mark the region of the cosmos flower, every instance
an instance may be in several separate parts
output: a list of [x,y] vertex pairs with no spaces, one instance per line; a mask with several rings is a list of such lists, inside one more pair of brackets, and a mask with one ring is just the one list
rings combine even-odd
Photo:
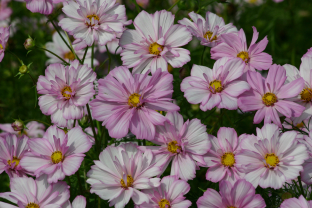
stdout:
[[27,137],[32,138],[40,138],[44,135],[45,131],[45,126],[41,123],[39,123],[35,121],[31,121],[26,124],[26,128],[21,132],[22,131],[16,131],[12,128],[11,124],[0,124],[0,128],[3,132],[0,133],[0,136],[5,137],[5,135],[10,134],[14,134],[20,136],[26,135]]
[[12,9],[9,7],[7,5],[9,1],[7,0],[4,0],[0,1],[0,21],[2,21],[10,18],[10,16],[12,13]]
[[231,23],[225,25],[223,18],[215,14],[208,11],[206,14],[205,20],[201,15],[194,13],[196,12],[191,12],[187,15],[193,20],[193,22],[186,18],[183,19],[178,21],[180,24],[185,25],[192,34],[194,36],[199,40],[201,41],[201,45],[207,46],[209,47],[213,47],[221,43],[222,41],[221,36],[224,34],[230,33],[237,32],[237,28]]
[[88,175],[87,183],[91,184],[91,188],[90,192],[96,194],[103,199],[110,202],[109,206],[113,206],[122,208],[128,203],[131,198],[136,205],[139,205],[145,202],[148,203],[149,199],[148,195],[139,190],[149,189],[160,185],[160,178],[151,178],[159,174],[161,169],[155,165],[155,159],[151,151],[147,151],[143,153],[137,149],[137,145],[130,143],[126,143],[117,147],[109,146],[100,153],[99,157],[99,161],[93,161],[96,163],[91,168],[87,175]]
[[173,103],[171,98],[173,90],[173,76],[167,72],[161,72],[160,68],[151,76],[139,74],[132,75],[127,68],[122,66],[114,69],[103,79],[99,79],[99,93],[95,99],[91,101],[90,105],[92,110],[92,117],[99,121],[103,121],[102,125],[105,125],[111,137],[119,139],[126,136],[130,130],[138,139],[145,139],[152,140],[155,136],[155,125],[164,125],[164,123],[167,119],[162,115],[156,111],[175,111],[179,110],[179,107]]
[[198,199],[197,204],[197,208],[265,208],[266,206],[264,199],[259,194],[255,194],[255,189],[252,184],[248,182],[243,179],[239,179],[234,185],[227,181],[221,181],[219,187],[220,185],[220,194],[215,190],[210,188],[205,192],[203,196]]
[[82,130],[80,126],[78,126],[72,129],[66,134],[63,130],[59,129],[56,125],[54,125],[48,128],[42,139],[32,139],[28,141],[28,145],[31,151],[25,154],[20,163],[21,166],[28,171],[33,172],[36,177],[46,174],[49,183],[55,183],[59,180],[63,180],[67,176],[73,175],[79,168],[84,158],[84,153],[88,152],[92,145],[89,138]]
[[26,2],[26,8],[32,12],[35,13],[40,13],[46,15],[48,15],[52,13],[53,9],[53,2],[56,0],[25,0]]
[[238,105],[241,110],[245,112],[257,110],[253,121],[256,125],[261,122],[264,118],[264,123],[271,123],[271,121],[280,127],[282,127],[281,122],[279,117],[282,115],[286,116],[287,118],[300,116],[303,111],[306,108],[298,104],[286,99],[292,98],[298,95],[303,90],[304,86],[304,82],[303,78],[300,78],[286,84],[285,85],[286,75],[286,70],[281,66],[275,64],[271,66],[266,79],[263,78],[259,72],[253,72],[249,71],[247,74],[247,80],[250,86],[251,86],[251,90],[240,96],[238,100]]
[[0,27],[0,62],[1,62],[4,56],[4,52],[6,48],[7,43],[10,35],[10,27]]
[[225,58],[220,59],[214,64],[213,69],[204,66],[194,65],[191,71],[191,76],[184,79],[181,84],[181,90],[188,101],[192,104],[200,104],[200,109],[204,111],[210,110],[215,107],[228,109],[233,110],[238,108],[237,103],[237,99],[239,95],[246,91],[250,89],[249,85],[246,81],[238,80],[242,75],[244,71],[245,66],[242,60],[237,58],[233,59]]
[[70,196],[69,187],[64,181],[53,184],[49,184],[43,175],[35,180],[32,178],[23,177],[15,178],[10,179],[10,186],[11,192],[0,193],[0,198],[3,198],[13,203],[19,205],[17,206],[10,205],[8,204],[2,207],[7,208],[19,208],[17,207],[34,208],[56,207],[60,208],[68,200]]
[[50,64],[45,71],[45,76],[39,76],[37,87],[38,93],[44,95],[39,97],[39,106],[43,114],[51,116],[52,123],[59,125],[57,126],[65,127],[69,126],[69,120],[74,119],[81,119],[83,116],[83,106],[85,106],[93,96],[95,92],[93,82],[96,78],[96,73],[91,68],[86,65],[80,65],[78,60],[74,60],[70,65],[65,67],[61,64]]
[[304,81],[304,86],[303,90],[298,93],[294,98],[289,99],[289,100],[297,103],[305,107],[305,108],[304,112],[300,115],[293,118],[292,119],[295,125],[302,122],[302,121],[311,117],[312,115],[312,81],[311,77],[312,73],[312,57],[304,56],[301,60],[303,61],[302,62],[300,66],[300,71],[294,66],[287,64],[283,66],[285,68],[287,77],[286,82],[287,83],[294,81],[298,79],[303,79]]
[[25,177],[27,173],[28,174],[32,174],[31,173],[22,168],[20,164],[19,165],[20,161],[24,156],[24,155],[28,150],[29,149],[27,143],[28,139],[26,136],[16,137],[18,136],[11,134],[9,134],[4,137],[0,137],[0,175],[4,170],[9,176],[10,177]]
[[176,112],[166,113],[166,118],[170,121],[165,123],[164,127],[161,126],[157,127],[157,133],[154,140],[152,142],[161,146],[139,146],[138,148],[143,151],[151,149],[161,167],[163,172],[166,168],[172,160],[171,172],[170,174],[187,181],[196,177],[196,168],[199,166],[206,166],[203,157],[210,149],[211,144],[206,131],[206,126],[201,123],[199,119],[188,120],[184,123],[182,115]]
[[212,145],[210,150],[203,156],[207,167],[209,167],[206,174],[206,179],[215,183],[224,180],[231,182],[233,184],[239,179],[243,178],[244,174],[240,173],[237,168],[239,166],[235,159],[235,155],[239,152],[240,148],[240,142],[245,135],[241,135],[238,139],[235,129],[225,127],[221,127],[218,132],[217,138],[209,134],[209,139]]
[[164,208],[168,207],[173,208],[187,208],[191,206],[191,201],[185,199],[184,195],[188,193],[190,189],[190,185],[185,181],[181,180],[178,180],[177,177],[173,176],[167,176],[162,178],[161,182],[159,187],[150,189],[144,190],[142,192],[147,194],[149,198],[149,203],[144,203],[141,205],[137,207],[140,208]]
[[308,201],[301,195],[298,199],[296,198],[292,198],[284,200],[280,207],[281,208],[312,208],[312,201]]
[[257,128],[257,136],[253,135],[247,135],[241,142],[240,146],[242,150],[235,156],[235,159],[241,166],[239,170],[246,173],[245,178],[248,181],[255,187],[259,186],[263,188],[272,187],[270,188],[278,189],[282,187],[286,181],[296,179],[303,169],[302,165],[308,157],[306,145],[298,143],[297,138],[297,132],[293,131],[288,131],[284,133],[280,133],[278,126],[274,124],[265,124],[261,129]]
[[135,30],[126,30],[120,38],[120,45],[123,49],[121,54],[123,63],[123,65],[129,68],[133,68],[132,73],[134,74],[141,73],[145,73],[150,69],[152,74],[155,73],[158,68],[160,68],[164,71],[168,71],[168,63],[174,68],[182,67],[185,64],[190,61],[189,51],[180,47],[185,45],[192,40],[192,36],[185,26],[174,24],[174,15],[170,12],[163,10],[161,11],[157,11],[153,14],[150,14],[145,11],[141,11],[137,16],[134,21]]
[[242,28],[238,33],[230,33],[221,37],[223,42],[216,46],[211,49],[211,58],[217,60],[223,57],[240,58],[245,62],[246,66],[245,71],[252,70],[250,71],[255,71],[255,69],[260,70],[266,70],[270,67],[272,63],[272,59],[271,55],[263,52],[266,47],[268,43],[268,39],[266,37],[258,43],[256,44],[257,39],[259,34],[254,26],[253,28],[253,37],[249,48],[247,48],[247,43],[245,34]]
[[66,1],[62,4],[64,4],[63,11],[68,17],[62,19],[59,23],[63,30],[67,31],[69,34],[73,35],[75,39],[80,39],[84,41],[88,46],[92,46],[93,43],[97,43],[100,45],[104,45],[108,42],[116,39],[116,33],[120,33],[123,32],[124,26],[131,24],[131,21],[127,21],[125,6],[123,5],[116,4],[116,0],[92,0],[88,1],[80,0],[75,1]]
[[62,207],[63,208],[86,208],[86,198],[84,196],[80,196],[80,195],[78,196],[74,199],[72,203],[71,204],[68,200]]
[[299,142],[305,144],[307,148],[307,152],[309,156],[309,158],[304,162],[303,167],[303,172],[302,170],[300,174],[301,176],[301,180],[305,183],[309,185],[311,185],[312,183],[312,130],[309,134],[309,136],[305,135],[304,134],[303,138],[299,138]]
[[[52,38],[53,42],[50,42],[46,43],[46,48],[59,56],[68,62],[73,62],[71,61],[75,60],[75,56],[63,41],[59,34],[55,31]],[[46,63],[48,66],[48,64],[59,63],[63,63],[60,59],[50,53],[46,51],[46,54],[49,58]],[[91,67],[91,60],[92,62],[91,55],[91,49],[89,49],[85,57],[84,63]],[[77,56],[82,60],[84,55],[85,49],[77,50],[74,44],[73,47]],[[95,58],[94,61],[94,66],[97,66],[99,63]],[[61,32],[62,36],[66,38],[65,33]],[[67,39],[65,39],[67,42],[68,43]]]

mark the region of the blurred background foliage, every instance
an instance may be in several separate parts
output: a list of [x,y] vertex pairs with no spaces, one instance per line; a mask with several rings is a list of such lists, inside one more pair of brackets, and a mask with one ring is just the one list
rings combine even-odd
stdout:
[[[252,37],[252,26],[256,27],[259,33],[259,41],[267,35],[269,42],[265,51],[273,56],[273,63],[280,64],[292,64],[298,68],[301,63],[301,57],[312,45],[312,32],[311,28],[312,0],[285,0],[280,3],[276,3],[271,0],[263,0],[262,4],[256,5],[248,2],[253,0],[180,0],[177,4],[176,0],[150,0],[145,9],[148,13],[153,13],[158,10],[167,9],[176,4],[171,10],[176,16],[175,21],[188,17],[188,12],[195,11],[204,16],[207,11],[211,11],[223,17],[226,23],[232,22],[238,29],[243,28],[249,43]],[[256,125],[252,124],[254,113],[242,113],[235,111],[214,109],[203,113],[197,105],[192,105],[187,102],[180,89],[180,84],[183,78],[189,75],[193,64],[201,65],[201,57],[204,56],[203,65],[212,68],[214,61],[210,59],[209,47],[203,52],[204,47],[194,38],[186,47],[191,53],[191,61],[182,68],[169,70],[174,76],[174,92],[173,97],[181,108],[181,113],[185,120],[196,118],[200,119],[207,127],[207,133],[215,135],[221,126],[236,128],[238,135],[245,133],[255,133],[256,127],[261,127],[262,124]],[[39,76],[44,74],[47,57],[42,51],[35,50],[28,54],[22,43],[29,35],[36,39],[37,44],[44,47],[47,42],[52,41],[52,35],[55,31],[48,19],[58,20],[62,18],[61,5],[56,5],[53,14],[48,17],[37,13],[31,13],[25,6],[23,2],[12,1],[8,4],[13,10],[10,20],[4,20],[12,25],[13,32],[8,43],[8,49],[17,55],[26,65],[32,62],[30,70],[31,75],[37,80]],[[18,73],[19,63],[14,56],[7,52],[0,66],[0,123],[12,123],[16,117],[23,120],[36,119],[50,123],[50,118],[42,114],[38,106],[36,96],[36,90],[29,76],[14,77]],[[89,202],[88,207],[109,207],[107,202],[101,201],[99,206],[98,196],[82,190],[88,190],[89,186],[85,183],[86,173],[98,155],[91,149],[78,172],[79,177],[73,176],[65,179],[71,187],[71,201],[78,193],[86,196]],[[197,178],[189,182],[192,190],[187,194],[187,198],[192,201],[194,208],[197,200],[208,187],[218,190],[218,184],[211,183],[205,179],[206,168],[201,168],[197,173]],[[293,184],[279,190],[257,188],[257,193],[261,194],[267,203],[267,207],[278,207],[286,191],[297,197],[300,195],[296,186]],[[123,0],[122,4],[125,4],[128,18],[133,20],[143,8],[138,4],[134,4],[134,0]],[[9,180],[7,174],[3,172],[0,176],[0,192],[9,191]],[[107,73],[107,62],[103,66],[95,68],[99,79]],[[112,67],[121,65],[120,55],[112,55]],[[108,58],[106,53],[95,52],[96,57],[101,63]],[[163,175],[170,175],[169,168]],[[127,207],[133,207],[132,203]]]

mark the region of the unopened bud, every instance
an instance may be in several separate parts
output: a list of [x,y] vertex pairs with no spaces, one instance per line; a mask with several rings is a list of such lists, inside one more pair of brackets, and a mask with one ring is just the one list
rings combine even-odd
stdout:
[[22,74],[26,74],[28,71],[28,67],[26,65],[22,65],[19,69],[19,72]]
[[11,124],[11,125],[15,132],[16,131],[20,131],[24,129],[24,125],[23,121],[22,121],[18,119],[19,120],[14,120],[16,121]]
[[80,126],[84,127],[88,125],[88,121],[89,121],[88,115],[84,115],[80,120],[77,121],[79,122]]
[[35,40],[34,40],[29,36],[30,37],[26,39],[24,43],[24,46],[26,50],[29,50],[33,48],[34,46],[35,48]]

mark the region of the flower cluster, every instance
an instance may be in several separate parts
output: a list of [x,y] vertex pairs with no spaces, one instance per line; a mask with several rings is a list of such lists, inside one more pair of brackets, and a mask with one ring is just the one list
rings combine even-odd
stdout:
[[[7,174],[10,180],[10,191],[0,194],[7,202],[0,202],[0,207],[51,208],[85,208],[89,202],[91,207],[101,207],[101,201],[105,200],[110,207],[122,208],[131,204],[138,208],[187,208],[192,206],[214,208],[265,208],[266,202],[262,192],[279,197],[275,192],[289,186],[296,186],[295,197],[279,202],[280,208],[312,207],[303,188],[302,181],[307,186],[312,184],[312,134],[310,126],[312,115],[312,48],[302,57],[300,69],[288,64],[282,65],[273,64],[272,56],[264,52],[269,42],[267,36],[258,42],[259,32],[253,27],[253,34],[249,48],[244,29],[238,30],[232,23],[226,24],[223,18],[208,11],[205,18],[194,12],[189,13],[190,19],[185,18],[175,23],[175,16],[170,11],[162,10],[151,14],[139,8],[148,6],[149,1],[136,1],[135,6],[139,11],[133,22],[133,29],[125,28],[133,21],[127,19],[125,6],[113,0],[64,1],[60,0],[26,0],[26,7],[31,11],[47,15],[51,14],[56,3],[63,3],[62,11],[65,15],[56,27],[51,16],[56,32],[44,48],[40,48],[30,36],[25,45],[35,50],[44,50],[49,59],[44,73],[35,82],[29,70],[23,74],[29,74],[37,90],[39,108],[49,121],[29,120],[24,122],[19,119],[12,124],[0,124],[0,173]],[[213,66],[193,65],[189,76],[180,76],[180,82],[176,79],[177,75],[172,69],[182,67],[191,60],[191,52],[184,48],[195,37],[202,48],[210,47],[211,60],[215,60]],[[222,116],[230,111],[238,112],[258,125],[254,132],[242,132],[236,128],[240,123],[231,117],[229,123],[222,122]],[[10,33],[10,27],[0,27],[0,63],[4,56]],[[206,189],[199,195],[193,193],[189,181],[201,176],[201,181],[210,181]],[[215,110],[219,111],[219,122],[209,123],[206,118]],[[194,115],[180,103],[188,103],[203,115]],[[114,64],[111,71],[112,57],[116,59],[116,54],[120,54],[122,66]],[[101,65],[102,57],[95,58],[95,53],[106,52],[108,57]],[[1,15],[10,15],[4,2]],[[99,71],[108,59],[107,71]],[[97,200],[84,198],[91,195],[97,196]],[[77,177],[76,186],[72,185],[73,177]],[[80,195],[73,197],[79,187]],[[254,5],[263,1],[252,1]],[[190,196],[198,196],[194,201]]]

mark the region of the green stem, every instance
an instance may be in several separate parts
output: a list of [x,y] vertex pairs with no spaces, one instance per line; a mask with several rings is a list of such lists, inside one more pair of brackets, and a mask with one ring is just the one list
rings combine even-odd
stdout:
[[299,186],[300,184],[301,194],[305,197],[306,197],[304,191],[301,180],[301,178],[302,177],[298,176]]
[[111,63],[111,55],[108,49],[107,44],[106,46],[105,44],[106,48],[109,58],[108,72],[109,75]]
[[47,49],[43,48],[41,48],[36,46],[34,47],[40,50],[43,50],[48,52],[55,56],[65,63],[67,65],[71,65],[62,58],[53,52]]
[[67,36],[67,38],[71,48],[71,50],[75,57],[80,63],[81,65],[82,63],[82,62],[75,52],[75,51],[73,47],[70,39],[66,31],[64,31],[66,36]]
[[17,55],[11,51],[9,50],[7,50],[5,51],[10,53],[17,58],[21,65],[24,65],[23,61],[21,61]]
[[202,53],[201,61],[201,65],[205,64],[204,63],[204,57],[205,51],[207,47],[205,45]]
[[82,64],[84,64],[85,58],[89,47],[87,46],[84,53],[82,61]]
[[170,11],[173,7],[174,9],[174,5],[175,6],[182,0],[178,0],[166,11]]
[[91,62],[91,68],[94,70],[93,66],[94,68],[94,44],[93,42],[92,49]]
[[51,126],[51,124],[38,120],[34,119],[28,119],[30,120],[25,120],[24,123],[26,123],[32,121],[36,121],[40,123],[42,123],[48,126]]
[[101,199],[102,198],[98,197],[98,208],[101,208]]
[[34,79],[29,72],[27,74],[29,75],[33,82],[34,86],[36,86],[36,83]]
[[[89,118],[91,125],[92,130],[96,144],[98,141],[97,140],[96,133],[94,125],[92,118],[90,109],[89,104],[86,104],[87,109]],[[96,146],[98,146],[97,144]],[[98,148],[100,148],[99,146]]]
[[78,181],[80,192],[80,194],[83,194],[83,192],[81,180],[79,174],[79,170],[77,170],[76,174]]
[[73,54],[74,52],[73,53],[72,49],[69,45],[68,43],[61,34],[59,30],[53,21],[54,20],[50,20],[50,21],[57,32],[63,41],[71,51]]

